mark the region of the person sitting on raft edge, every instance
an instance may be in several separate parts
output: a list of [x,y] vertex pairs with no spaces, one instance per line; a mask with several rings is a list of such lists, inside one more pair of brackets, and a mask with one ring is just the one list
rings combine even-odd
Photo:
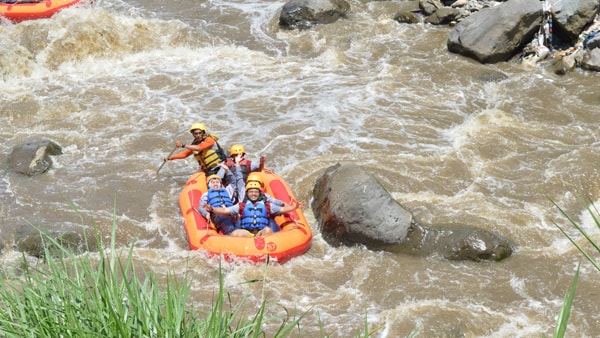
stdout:
[[305,201],[295,202],[291,205],[286,203],[282,206],[268,201],[267,202],[262,192],[262,186],[256,180],[246,183],[245,190],[246,197],[244,201],[229,207],[214,207],[209,204],[205,205],[205,209],[218,215],[224,215],[237,216],[240,218],[239,223],[239,228],[233,231],[230,235],[243,237],[266,236],[273,234],[273,230],[269,224],[269,220],[281,214],[290,212],[305,206]]
[[193,123],[189,129],[190,133],[193,135],[194,139],[191,144],[186,144],[179,140],[175,142],[177,148],[181,148],[185,150],[164,158],[164,161],[187,158],[189,156],[193,154],[195,158],[198,162],[202,171],[204,171],[207,176],[217,173],[220,168],[218,165],[226,160],[227,158],[223,150],[217,142],[219,138],[215,135],[208,132],[204,124],[200,123]]

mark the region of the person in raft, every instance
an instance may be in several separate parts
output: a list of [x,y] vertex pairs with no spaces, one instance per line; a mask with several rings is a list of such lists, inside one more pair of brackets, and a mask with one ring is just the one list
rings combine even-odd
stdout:
[[246,184],[245,189],[246,199],[242,202],[229,207],[214,207],[208,204],[205,206],[206,210],[214,213],[217,215],[222,215],[239,216],[239,228],[230,233],[235,236],[245,237],[262,236],[267,236],[273,233],[273,231],[269,224],[269,220],[278,215],[296,210],[305,206],[305,201],[296,202],[291,205],[284,203],[283,206],[266,201],[260,183],[253,181]]
[[[259,183],[261,188],[261,192],[266,200],[267,201],[276,204],[280,206],[284,206],[285,202],[281,200],[275,198],[266,193],[266,187],[265,189],[264,184],[262,181],[261,175],[255,172],[251,172],[247,177],[245,182],[246,184],[250,182],[255,182]],[[244,186],[244,190],[240,190],[240,194],[245,197],[245,188]]]
[[229,155],[230,157],[224,162],[232,171],[235,165],[239,165],[241,166],[244,182],[248,181],[247,180],[248,176],[251,172],[262,171],[264,168],[265,157],[261,156],[258,163],[250,161],[245,158],[246,152],[244,146],[240,144],[235,144],[230,148]]
[[[275,204],[282,207],[286,204],[284,201],[277,199],[268,194],[265,187],[261,177],[259,173],[255,172],[251,172],[248,176],[246,180],[246,184],[250,182],[258,182],[260,185],[262,194],[265,200],[266,201],[272,204]],[[271,229],[275,232],[281,231],[279,227],[273,218],[270,218],[269,221]],[[244,190],[239,190],[241,196],[245,196],[245,187]]]
[[176,147],[184,149],[185,150],[175,154],[164,158],[165,161],[186,158],[193,154],[195,158],[198,162],[202,171],[204,171],[207,176],[214,174],[220,169],[219,164],[227,159],[223,150],[218,143],[218,136],[207,132],[205,125],[201,123],[193,123],[189,129],[195,139],[190,144],[186,144],[179,140],[176,140]]
[[230,207],[234,205],[232,201],[232,196],[238,194],[238,190],[243,193],[245,189],[240,167],[239,165],[235,167],[236,172],[232,173],[227,166],[222,163],[220,165],[223,169],[228,180],[235,183],[231,183],[224,187],[221,176],[217,174],[213,174],[207,177],[207,184],[209,189],[202,195],[198,206],[198,210],[202,216],[206,218],[208,223],[212,223],[218,231],[226,235],[231,235],[236,228],[236,224],[238,221],[238,217],[229,215],[211,215],[204,206],[209,205],[213,207]]

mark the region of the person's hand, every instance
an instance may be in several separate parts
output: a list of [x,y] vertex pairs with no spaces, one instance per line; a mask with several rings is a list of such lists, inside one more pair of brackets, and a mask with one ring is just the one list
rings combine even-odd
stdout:
[[305,202],[303,199],[302,201],[298,202],[295,203],[295,209],[299,209],[298,208],[302,209],[304,208],[306,203]]
[[234,161],[236,165],[239,165],[243,158],[243,155],[241,154],[237,154],[236,156],[235,154]]
[[204,206],[204,209],[208,211],[208,212],[212,212],[213,211],[213,207],[211,205],[207,204]]
[[176,140],[176,147],[178,148],[182,148],[183,146],[183,145],[182,141],[178,140]]
[[222,169],[226,171],[226,172],[229,171],[229,167],[223,162],[222,162],[220,163],[219,164],[219,165]]
[[260,156],[259,163],[261,166],[264,166],[265,161],[265,157],[264,156]]
[[168,157],[164,157],[163,160],[163,162],[165,162],[169,160]]

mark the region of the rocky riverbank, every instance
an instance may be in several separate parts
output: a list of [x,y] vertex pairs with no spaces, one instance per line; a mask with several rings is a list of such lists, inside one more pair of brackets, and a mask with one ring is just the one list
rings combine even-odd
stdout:
[[[564,74],[578,67],[590,71],[600,71],[600,21],[598,13],[599,4],[597,0],[570,0],[552,1],[510,0],[505,2],[465,0],[413,0],[400,2],[401,6],[397,13],[389,13],[401,24],[423,23],[437,25],[447,25],[451,27],[447,44],[448,51],[472,58],[482,63],[513,62],[525,62],[532,64],[544,61],[543,65],[552,66],[556,74]],[[280,15],[279,24],[282,29],[311,29],[316,25],[333,23],[341,19],[347,19],[352,9],[349,3],[344,0],[292,0],[284,5]]]

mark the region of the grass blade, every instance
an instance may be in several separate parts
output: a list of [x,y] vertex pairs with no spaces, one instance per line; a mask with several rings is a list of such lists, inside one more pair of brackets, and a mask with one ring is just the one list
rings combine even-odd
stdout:
[[563,338],[565,334],[571,310],[572,303],[575,293],[579,277],[580,268],[580,264],[578,264],[577,269],[571,288],[565,295],[559,316],[557,321],[557,325],[554,334],[553,338]]

